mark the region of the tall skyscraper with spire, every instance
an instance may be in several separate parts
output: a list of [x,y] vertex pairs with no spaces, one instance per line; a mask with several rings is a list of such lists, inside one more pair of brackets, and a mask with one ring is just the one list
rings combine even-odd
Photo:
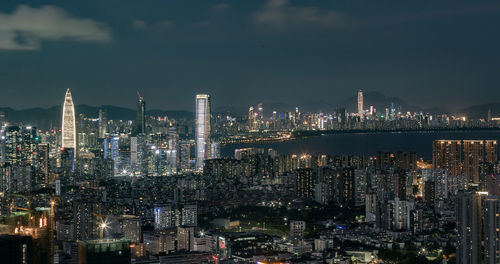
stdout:
[[204,160],[210,157],[210,140],[211,124],[210,126],[211,118],[210,95],[206,94],[198,94],[196,97],[196,161],[196,169],[199,171],[203,170]]
[[62,141],[61,148],[72,148],[76,152],[77,143],[76,130],[75,110],[70,89],[68,88],[66,92],[64,101],[63,105],[62,126]]
[[359,90],[358,93],[358,113],[361,119],[363,119],[363,94],[362,90]]
[[143,98],[139,92],[137,92],[139,99],[137,103],[137,110],[136,129],[136,133],[139,134],[145,134],[146,132],[145,114],[146,108],[146,103]]

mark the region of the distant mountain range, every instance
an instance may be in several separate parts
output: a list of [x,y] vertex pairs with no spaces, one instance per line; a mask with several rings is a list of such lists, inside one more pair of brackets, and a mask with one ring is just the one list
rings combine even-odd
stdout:
[[[55,106],[48,108],[33,108],[18,110],[10,108],[0,108],[0,112],[4,113],[7,120],[14,123],[23,123],[23,125],[29,125],[44,129],[54,127],[59,127],[61,123],[62,110],[62,106]],[[121,107],[106,105],[100,107],[85,105],[81,105],[77,105],[75,109],[77,115],[82,114],[88,117],[98,117],[99,109],[104,109],[107,113],[108,119],[119,120],[136,120],[136,110]],[[167,116],[171,118],[179,118],[194,119],[194,113],[187,111],[176,111],[154,110],[155,109],[146,111],[146,115],[159,116]]]
[[[0,112],[4,113],[8,121],[16,123],[23,122],[24,125],[30,125],[45,129],[52,127],[59,127],[61,122],[61,105],[47,108],[33,108],[17,110],[8,107],[0,108]],[[296,105],[282,102],[264,102],[263,106],[265,114],[269,115],[274,111],[282,112],[285,111],[294,111],[295,107],[299,107],[301,112],[317,112],[321,111],[328,113],[340,108],[344,108],[350,112],[355,112],[357,108],[357,95],[345,99],[320,100]],[[403,100],[397,97],[389,97],[379,92],[374,91],[364,92],[364,108],[366,109],[370,106],[374,106],[378,112],[382,112],[393,104],[404,111],[422,111],[428,113],[447,113],[448,111],[439,108],[425,109],[408,104]],[[100,106],[76,105],[76,114],[83,114],[88,117],[98,117],[99,108],[107,111],[108,119],[119,120],[135,120],[137,110],[109,105]],[[466,115],[470,118],[486,118],[489,109],[493,117],[500,116],[500,102],[498,103],[491,103],[474,105],[454,112],[454,113]],[[147,115],[158,116],[167,116],[171,118],[177,118],[194,119],[194,113],[190,111],[176,111],[158,110],[154,109],[146,112]],[[240,107],[220,107],[213,110],[214,113],[222,113],[238,116],[247,115],[249,106],[245,105]]]
[[491,110],[491,113],[492,117],[500,117],[500,103],[488,103],[484,104],[480,104],[471,106],[457,111],[458,114],[462,114],[465,115],[470,118],[487,118],[488,115],[488,111]]
[[[272,111],[293,111],[297,106],[303,112],[317,112],[321,111],[326,112],[331,112],[336,109],[343,108],[350,112],[357,112],[357,93],[356,95],[346,99],[333,98],[329,100],[322,99],[322,100],[315,101],[293,105],[280,102],[264,102],[263,106],[265,114],[271,114]],[[438,108],[430,109],[425,109],[408,104],[403,100],[397,97],[388,97],[381,93],[376,91],[363,92],[364,102],[364,108],[367,109],[372,106],[379,112],[383,112],[393,104],[396,108],[400,108],[406,111],[422,111],[432,113],[442,113],[447,111]],[[244,107],[221,107],[216,109],[216,112],[239,114],[245,114],[248,110],[248,106]]]

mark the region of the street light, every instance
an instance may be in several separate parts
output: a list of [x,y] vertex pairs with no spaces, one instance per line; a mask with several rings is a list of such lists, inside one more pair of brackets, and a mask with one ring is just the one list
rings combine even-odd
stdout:
[[99,227],[100,231],[100,237],[101,239],[104,238],[104,233],[105,229],[109,228],[108,227],[108,223],[104,220],[100,223]]

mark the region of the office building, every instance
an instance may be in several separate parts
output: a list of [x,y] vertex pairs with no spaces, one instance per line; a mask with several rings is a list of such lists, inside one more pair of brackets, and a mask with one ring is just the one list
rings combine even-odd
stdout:
[[198,94],[196,97],[196,125],[195,129],[196,137],[196,171],[202,171],[204,164],[204,160],[212,156],[210,154],[210,149],[211,117],[211,107],[210,96],[206,94]]
[[22,159],[22,142],[21,129],[17,126],[10,126],[6,128],[5,145],[4,157],[5,163],[14,164],[20,163]]
[[184,140],[180,141],[180,153],[179,151],[180,157],[179,156],[180,164],[180,170],[183,172],[189,171],[190,169],[191,154],[190,151],[191,147],[191,143],[187,140]]
[[126,239],[97,239],[95,240],[82,240],[78,241],[78,263],[81,264],[112,264],[116,263],[122,264],[131,263],[130,241]]
[[75,153],[77,148],[76,127],[75,110],[73,101],[71,93],[68,87],[66,92],[63,106],[62,125],[62,137],[61,148],[71,148],[75,150]]
[[104,138],[104,158],[113,160],[114,168],[114,175],[118,175],[120,173],[119,168],[120,170],[120,162],[119,143],[119,139],[121,139],[117,136],[111,136],[113,137],[108,137]]
[[364,114],[363,111],[364,109],[363,94],[362,90],[359,90],[358,93],[358,101],[357,99],[358,105],[357,103],[358,114],[361,120],[365,119],[364,118]]
[[99,138],[105,138],[107,133],[107,128],[108,122],[107,117],[107,113],[105,109],[99,109],[99,129],[98,133]]
[[135,130],[136,134],[146,134],[146,124],[145,115],[146,107],[146,103],[140,93],[138,91],[138,96],[139,98],[137,104],[137,111],[136,126]]

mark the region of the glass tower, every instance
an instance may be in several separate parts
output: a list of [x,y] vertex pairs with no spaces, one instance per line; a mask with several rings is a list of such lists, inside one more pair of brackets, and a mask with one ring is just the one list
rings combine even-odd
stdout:
[[206,94],[200,94],[196,96],[196,170],[200,171],[203,170],[204,160],[210,157],[210,122],[211,118],[210,101],[210,96]]
[[360,89],[358,92],[358,114],[362,120],[364,116],[363,115],[363,107],[364,109],[363,100],[363,93]]
[[140,93],[138,93],[139,99],[137,103],[137,112],[136,129],[136,133],[139,134],[145,134],[146,130],[145,118],[146,104],[146,103]]
[[62,143],[61,148],[71,148],[75,150],[77,145],[76,140],[76,131],[75,114],[75,110],[70,89],[69,91],[69,87],[66,92],[63,106],[62,125]]

